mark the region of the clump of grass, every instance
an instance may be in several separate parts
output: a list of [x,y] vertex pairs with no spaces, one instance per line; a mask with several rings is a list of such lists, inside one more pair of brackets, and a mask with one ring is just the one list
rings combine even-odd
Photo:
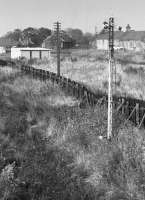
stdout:
[[145,62],[144,56],[143,52],[126,51],[125,51],[121,52],[115,52],[115,56],[117,61],[124,65],[129,64],[144,64]]
[[11,69],[13,68],[6,66],[8,67],[4,67],[0,68],[0,80],[1,84],[3,82],[9,82],[10,80],[14,80],[18,75],[19,77],[20,71],[16,69]]
[[[85,49],[81,50],[72,50],[71,55],[66,55],[68,56],[62,55],[66,58],[61,63],[61,75],[81,83],[85,84],[95,92],[99,89],[103,92],[107,92],[108,70],[108,53],[104,51],[99,51],[95,49],[90,49],[86,50]],[[116,81],[116,94],[123,96],[124,94],[131,97],[144,99],[145,93],[144,88],[141,86],[144,85],[144,72],[143,65],[140,63],[144,62],[142,53],[124,52],[116,52],[115,54],[117,78]],[[57,69],[56,64],[56,59],[52,58],[49,63],[44,64],[42,60],[38,65],[37,62],[32,65],[38,68],[42,68],[56,73]],[[119,62],[117,61],[122,60]]]
[[[0,126],[0,186],[1,191],[0,197],[9,199],[13,197],[21,199],[38,199],[43,200],[48,199],[61,200],[76,200],[80,199],[85,200],[97,200],[106,199],[113,200],[117,199],[138,200],[144,199],[145,194],[144,190],[145,180],[144,153],[143,149],[145,140],[144,136],[144,132],[140,132],[131,125],[123,126],[124,119],[116,113],[113,114],[113,137],[111,141],[105,139],[100,140],[98,136],[106,136],[107,128],[107,111],[105,106],[81,109],[76,106],[71,106],[66,104],[53,106],[45,100],[52,95],[57,96],[57,88],[45,83],[27,78],[20,78],[3,83],[0,88],[0,93],[1,97],[0,102],[0,119],[4,122],[4,127]],[[9,164],[15,165],[12,171],[14,175],[10,180],[6,179],[2,180],[2,170]],[[59,98],[61,98],[62,93],[59,91]]]
[[134,66],[130,65],[129,64],[126,68],[125,67],[123,71],[128,74],[134,74],[132,75],[142,74],[143,73],[144,75],[144,70],[142,66],[138,67],[138,68]]

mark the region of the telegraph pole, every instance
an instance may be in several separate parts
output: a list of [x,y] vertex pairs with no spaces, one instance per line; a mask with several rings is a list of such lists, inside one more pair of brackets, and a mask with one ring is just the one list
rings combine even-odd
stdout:
[[61,23],[57,22],[55,24],[54,22],[54,27],[56,35],[56,39],[57,53],[57,74],[59,77],[60,73],[60,52],[61,44],[59,43],[61,43],[60,39],[60,35]]
[[109,26],[108,24],[109,32],[109,67],[108,74],[109,72],[108,81],[108,120],[107,135],[107,139],[110,139],[112,136],[112,118],[113,102],[113,71],[114,55],[114,18],[110,17],[112,18],[109,18]]

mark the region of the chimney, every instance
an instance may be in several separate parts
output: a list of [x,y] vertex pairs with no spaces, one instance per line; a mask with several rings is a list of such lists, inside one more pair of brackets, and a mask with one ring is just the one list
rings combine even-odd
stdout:
[[126,27],[126,32],[131,31],[131,26],[128,24]]

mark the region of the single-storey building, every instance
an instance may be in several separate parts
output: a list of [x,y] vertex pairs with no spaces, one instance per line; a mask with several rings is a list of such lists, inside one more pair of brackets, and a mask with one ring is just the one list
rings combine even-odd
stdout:
[[14,59],[18,59],[24,57],[28,59],[38,58],[39,59],[45,58],[50,59],[51,55],[50,52],[51,54],[51,50],[49,49],[38,47],[39,48],[23,47],[19,47],[21,48],[16,47],[12,47],[11,50],[11,58]]
[[[138,51],[144,51],[145,49],[145,31],[135,31],[132,30],[128,31],[124,31],[126,32],[120,31],[115,31],[114,36],[114,48],[117,50],[122,49]],[[108,50],[108,33],[97,34],[95,41],[93,43],[94,46],[101,50]]]
[[[62,49],[66,49],[73,48],[75,46],[76,42],[75,40],[64,31],[61,32],[60,41],[60,45]],[[47,48],[52,48],[52,49],[56,48],[56,43],[57,39],[56,38],[56,34],[54,33],[50,36],[49,36],[43,41],[42,46],[42,47]]]

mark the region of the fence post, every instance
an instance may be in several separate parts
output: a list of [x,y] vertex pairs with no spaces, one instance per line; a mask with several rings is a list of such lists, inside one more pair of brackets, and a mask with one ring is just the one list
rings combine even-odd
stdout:
[[88,106],[89,104],[89,100],[88,95],[88,91],[85,91],[85,95],[87,103]]
[[139,107],[139,103],[136,103],[136,124],[139,125],[140,119]]
[[79,84],[77,82],[76,87],[76,96],[78,100],[79,97]]
[[125,109],[124,104],[125,101],[124,98],[121,99],[122,103],[122,107],[121,112],[124,116],[125,113]]
[[128,117],[129,115],[129,102],[127,101],[125,106],[124,107],[124,115],[125,113]]
[[93,108],[94,106],[94,96],[95,95],[91,94],[91,104]]
[[73,96],[77,97],[76,96],[76,84],[74,80],[73,82]]

